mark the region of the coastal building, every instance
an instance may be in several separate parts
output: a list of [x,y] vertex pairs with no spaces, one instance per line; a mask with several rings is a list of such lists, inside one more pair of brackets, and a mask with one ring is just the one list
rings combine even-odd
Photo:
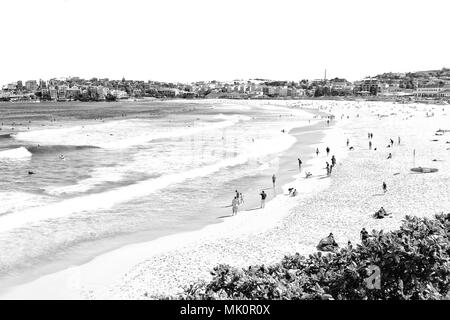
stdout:
[[25,86],[26,90],[30,92],[34,92],[38,89],[38,85],[36,80],[29,80],[25,82]]
[[287,97],[288,95],[288,88],[286,87],[277,87],[276,92],[277,95],[281,97]]
[[179,95],[179,90],[174,88],[162,88],[157,91],[167,97],[174,97]]
[[17,88],[17,84],[18,83],[15,82],[7,84],[6,89],[12,91],[16,90]]
[[263,94],[267,96],[274,96],[276,93],[276,88],[272,86],[264,86],[263,89]]
[[434,87],[420,87],[416,89],[415,95],[418,97],[440,97],[441,93],[441,90],[442,92],[444,88],[440,87],[432,86]]
[[124,99],[128,98],[128,95],[126,91],[120,90],[111,90],[110,93],[115,97],[118,99]]
[[58,99],[66,99],[66,95],[68,88],[68,86],[66,85],[60,85],[59,87],[58,85],[57,91]]
[[40,79],[39,82],[39,88],[41,89],[45,89],[47,88],[47,84],[44,80]]
[[381,90],[381,86],[379,80],[376,78],[365,78],[364,80],[358,81],[355,82],[354,91],[355,94],[366,95],[377,95]]
[[52,100],[57,100],[58,96],[58,90],[54,87],[50,87],[48,90],[49,95]]
[[75,86],[68,88],[66,91],[66,98],[69,99],[73,99],[77,97],[81,94],[81,89],[76,86]]

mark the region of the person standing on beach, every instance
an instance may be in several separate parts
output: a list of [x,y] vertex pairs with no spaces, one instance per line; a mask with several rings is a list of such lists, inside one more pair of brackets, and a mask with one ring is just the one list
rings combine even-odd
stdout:
[[373,149],[372,148],[372,143],[373,142],[369,141],[369,150]]
[[238,209],[239,201],[237,197],[238,196],[235,196],[232,201],[232,216],[237,215]]
[[244,204],[244,200],[243,195],[242,193],[239,193],[240,199],[240,203],[238,204]]
[[336,165],[336,159],[334,155],[332,155],[331,162],[332,162],[332,166]]
[[300,158],[298,158],[299,171],[301,172],[301,170],[302,162]]
[[387,191],[387,185],[384,181],[382,185],[383,191],[385,194]]
[[276,177],[274,173],[272,177],[273,187],[275,187]]
[[330,174],[330,166],[328,162],[326,162],[326,164],[327,176],[331,175]]
[[267,195],[264,191],[263,189],[261,193],[260,192],[261,200],[261,208],[264,208],[265,206],[265,200]]
[[394,143],[394,142],[391,138],[390,141],[391,147],[393,147]]
[[348,137],[346,143],[348,148],[349,145],[349,141]]
[[317,148],[316,148],[316,155],[317,157],[319,153],[319,149]]
[[327,145],[326,149],[327,157],[329,155],[330,149]]
[[398,139],[398,145],[400,145],[400,141],[401,141],[399,136]]

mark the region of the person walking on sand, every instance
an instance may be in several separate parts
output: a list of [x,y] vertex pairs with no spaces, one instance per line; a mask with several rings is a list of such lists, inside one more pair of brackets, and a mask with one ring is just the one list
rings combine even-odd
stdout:
[[332,166],[336,165],[336,159],[334,155],[332,155],[331,162],[332,162]]
[[326,162],[326,164],[327,176],[331,175],[330,174],[330,166],[328,162]]
[[300,158],[298,158],[299,171],[301,172],[301,170],[302,162]]
[[244,200],[243,195],[242,193],[239,193],[240,203],[238,204],[244,204]]
[[273,187],[275,187],[276,179],[276,177],[274,173],[272,177]]
[[372,143],[373,142],[369,141],[369,150],[373,149],[372,148]]
[[260,192],[261,200],[261,208],[264,208],[265,206],[265,200],[267,196],[267,195],[264,191],[263,189],[261,193]]
[[387,191],[387,185],[384,181],[382,185],[383,191],[385,194]]
[[348,137],[346,142],[347,148],[349,145],[349,140]]
[[235,196],[232,201],[232,216],[237,215],[238,209],[239,201],[237,197],[238,196]]
[[398,145],[400,145],[401,140],[399,136],[398,139]]
[[316,155],[317,157],[319,153],[319,149],[317,148],[316,148]]
[[330,149],[327,145],[326,149],[327,157],[329,155]]

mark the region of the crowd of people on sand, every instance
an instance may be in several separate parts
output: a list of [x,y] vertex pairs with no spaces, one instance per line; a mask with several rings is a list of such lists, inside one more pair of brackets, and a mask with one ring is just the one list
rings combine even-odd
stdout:
[[[328,236],[320,240],[319,244],[317,245],[317,249],[321,251],[326,251],[335,252],[339,247],[334,238],[333,233],[330,233]],[[382,219],[387,217],[391,217],[392,213],[388,213],[382,206],[378,211],[374,213],[373,217],[377,219]],[[331,175],[333,168],[336,164],[336,159],[333,154],[331,161],[331,165],[327,160],[326,165],[327,176]],[[367,241],[370,236],[366,229],[363,228],[360,234],[361,240],[363,243]],[[372,142],[374,136],[372,132],[368,133],[369,146],[369,150],[377,150],[377,148],[373,148],[373,144]],[[346,140],[346,145],[349,150],[354,150],[354,146],[350,146],[350,140],[348,137]],[[387,187],[387,183],[383,180],[382,185],[383,194],[388,191]],[[394,141],[391,137],[387,146],[387,148],[394,148]],[[330,148],[327,146],[325,150],[328,156],[330,152]],[[392,154],[393,153],[389,152],[387,158],[388,159],[392,159]],[[401,141],[400,135],[397,139],[397,144],[400,145]],[[352,245],[350,241],[348,241],[347,247],[351,249]],[[316,148],[316,156],[320,154],[319,148]]]
[[[340,247],[335,240],[332,232],[325,238],[321,239],[317,246],[317,250],[334,252]],[[242,193],[236,192],[236,196],[233,200],[233,215],[237,214],[239,205],[243,203]],[[330,176],[337,162],[336,157],[332,154],[330,161],[326,161],[326,175]],[[374,218],[379,219],[391,216],[391,213],[387,213],[385,209],[382,206],[373,216]],[[368,240],[370,236],[366,229],[362,228],[360,235],[361,240],[363,243]],[[377,151],[377,147],[373,148],[373,132],[368,132],[369,150]],[[263,189],[260,194],[261,200],[261,204],[260,208],[264,208],[267,195]],[[298,193],[297,189],[291,186],[288,190],[288,196],[295,197]],[[350,139],[346,138],[346,145],[349,150],[354,150],[354,146],[350,146]],[[387,192],[387,183],[383,180],[382,185],[383,194]],[[299,172],[302,172],[302,160],[297,157]],[[391,148],[394,147],[394,140],[391,138],[387,147]],[[327,157],[330,155],[331,149],[327,146],[325,150]],[[272,182],[274,189],[276,182],[275,173],[272,177]],[[305,173],[305,178],[309,178],[312,176],[311,172],[307,171]],[[315,149],[316,156],[319,156],[320,152],[319,148]],[[349,240],[347,246],[350,250],[353,246]],[[390,152],[387,157],[387,159],[392,159],[392,153]],[[399,136],[397,140],[398,146],[402,142]],[[329,125],[329,120],[327,120],[327,124]]]

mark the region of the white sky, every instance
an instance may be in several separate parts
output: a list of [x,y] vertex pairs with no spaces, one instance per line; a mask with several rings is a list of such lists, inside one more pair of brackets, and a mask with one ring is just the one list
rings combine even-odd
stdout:
[[227,80],[257,77],[284,80],[299,80],[305,78],[322,78],[326,67],[328,78],[339,76],[354,80],[384,72],[403,72],[450,67],[450,0],[378,0],[374,1],[352,0],[256,0],[141,0],[0,0],[0,84],[21,80],[70,76],[99,77],[170,81]]

